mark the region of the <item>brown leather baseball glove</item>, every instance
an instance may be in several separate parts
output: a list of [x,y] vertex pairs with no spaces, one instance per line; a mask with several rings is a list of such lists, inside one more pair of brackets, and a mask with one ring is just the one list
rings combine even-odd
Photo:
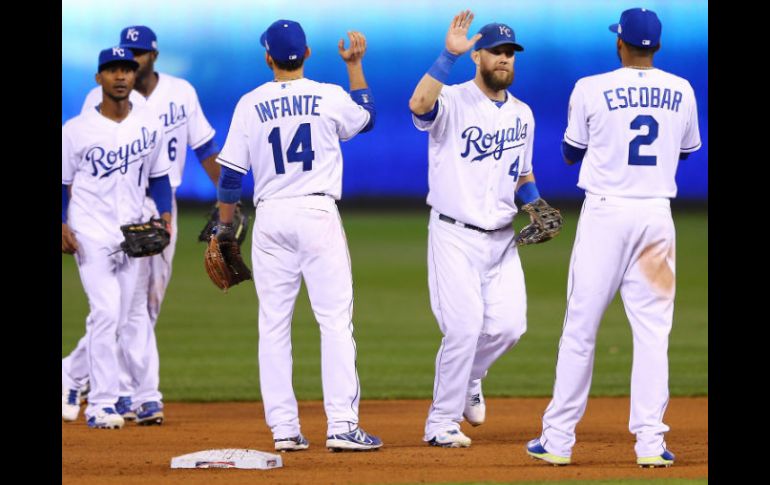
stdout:
[[204,262],[206,271],[213,283],[219,288],[225,291],[230,287],[252,278],[251,270],[247,267],[242,258],[239,246],[235,238],[233,225],[219,223],[215,230],[216,234],[211,235],[205,254]]
[[522,211],[527,212],[530,216],[531,222],[520,231],[515,237],[517,246],[536,244],[548,241],[558,235],[563,224],[563,219],[558,209],[552,208],[543,198],[539,198],[534,201],[521,207]]

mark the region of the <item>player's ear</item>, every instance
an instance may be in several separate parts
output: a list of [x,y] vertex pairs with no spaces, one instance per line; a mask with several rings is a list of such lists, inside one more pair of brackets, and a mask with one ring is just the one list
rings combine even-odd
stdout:
[[270,55],[266,52],[265,55],[265,61],[267,65],[271,70],[274,68],[274,64],[272,59]]
[[153,51],[151,55],[153,63],[156,61],[159,55],[159,51],[155,50],[156,51]]
[[480,62],[480,50],[475,50],[471,52],[471,58],[475,65],[476,64],[478,66]]
[[102,80],[101,74],[100,73],[96,73],[95,76],[95,80],[98,85],[100,85],[102,84],[101,80]]
[[311,54],[311,50],[309,46],[306,46],[306,50],[304,55],[304,59],[305,59],[309,58]]

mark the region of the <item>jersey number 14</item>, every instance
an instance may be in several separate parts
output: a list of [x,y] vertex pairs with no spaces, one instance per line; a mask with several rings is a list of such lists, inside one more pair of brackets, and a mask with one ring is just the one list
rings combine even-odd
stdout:
[[[312,163],[314,159],[314,152],[312,148],[312,139],[310,127],[310,123],[302,123],[299,126],[295,135],[290,143],[286,153],[286,160],[289,162],[303,162],[303,172],[312,170]],[[275,127],[270,133],[268,137],[268,142],[272,145],[272,149],[276,174],[285,174],[284,158],[279,127]]]

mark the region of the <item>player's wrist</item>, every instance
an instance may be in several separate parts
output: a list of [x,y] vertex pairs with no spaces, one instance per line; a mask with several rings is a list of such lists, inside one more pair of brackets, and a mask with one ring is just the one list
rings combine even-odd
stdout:
[[532,181],[522,184],[516,192],[516,195],[519,199],[523,205],[525,205],[533,202],[540,198],[540,194],[534,181]]
[[443,84],[446,84],[451,69],[455,62],[459,58],[460,54],[454,54],[445,48],[441,53],[428,71],[428,75],[432,77]]

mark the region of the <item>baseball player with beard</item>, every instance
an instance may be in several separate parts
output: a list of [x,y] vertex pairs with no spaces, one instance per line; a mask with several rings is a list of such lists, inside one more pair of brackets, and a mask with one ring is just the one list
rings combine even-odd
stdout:
[[[161,153],[165,146],[163,126],[153,111],[133,104],[128,99],[133,86],[138,65],[129,49],[114,47],[100,52],[96,80],[104,94],[98,106],[66,122],[62,129],[62,252],[74,255],[90,307],[84,339],[84,373],[89,376],[91,390],[85,415],[89,428],[121,428],[125,420],[115,409],[120,385],[117,371],[119,354],[124,356],[129,377],[138,384],[137,393],[146,393],[151,370],[143,359],[131,350],[149,341],[153,328],[128,314],[134,303],[136,284],[141,259],[128,258],[119,248],[124,238],[119,226],[147,220],[143,212],[145,194],[148,188],[163,219],[171,222],[171,188],[169,182],[170,163]],[[70,398],[77,399],[77,388],[73,386]]]
[[[524,276],[514,238],[513,219],[517,212],[515,196],[524,204],[540,200],[532,169],[533,142],[535,125],[531,108],[506,90],[513,82],[515,53],[524,50],[516,41],[513,29],[502,23],[487,24],[469,40],[467,34],[474,16],[469,10],[454,17],[446,37],[445,49],[415,89],[409,104],[415,126],[429,133],[429,192],[426,203],[431,206],[428,248],[428,270],[431,307],[444,337],[437,355],[433,399],[425,427],[424,438],[430,445],[453,448],[470,446],[472,440],[459,429],[463,418],[476,427],[484,422],[486,409],[481,383],[491,365],[517,343],[526,330],[526,300]],[[451,66],[459,56],[471,49],[477,72],[473,80],[457,85],[445,86]]]
[[345,50],[343,40],[339,40],[338,51],[347,67],[351,92],[347,93],[340,86],[317,82],[304,77],[304,62],[311,54],[301,24],[290,20],[278,20],[269,26],[259,40],[266,50],[265,60],[275,78],[245,94],[236,106],[225,144],[217,160],[223,166],[218,191],[221,223],[216,228],[219,241],[234,240],[232,221],[234,205],[240,198],[243,175],[252,170],[254,177],[254,204],[256,208],[252,240],[253,277],[259,301],[259,360],[260,384],[266,419],[278,451],[295,451],[307,449],[309,444],[300,431],[297,401],[292,387],[291,321],[295,301],[303,278],[321,334],[322,383],[327,423],[326,447],[334,451],[379,449],[382,445],[381,439],[365,432],[359,425],[360,386],[356,366],[356,349],[353,334],[353,286],[348,248],[336,203],[341,196],[343,163],[340,143],[374,128],[375,105],[363,74],[362,59],[366,50],[366,40],[361,33],[349,31],[350,46]]
[[[164,127],[164,143],[162,154],[171,164],[169,175],[173,195],[181,182],[187,154],[187,146],[191,147],[215,185],[221,171],[215,160],[219,150],[213,137],[215,132],[204,115],[195,90],[186,80],[155,71],[154,66],[159,54],[156,34],[147,26],[131,26],[123,29],[120,35],[120,46],[131,51],[139,65],[136,75],[136,83],[129,99],[134,106],[145,106],[154,112]],[[138,424],[161,424],[164,418],[161,392],[159,390],[159,358],[154,330],[171,273],[177,233],[177,207],[175,199],[172,195],[172,240],[162,254],[139,260],[138,290],[131,307],[131,319],[143,321],[153,330],[146,333],[148,340],[143,344],[128,349],[134,360],[142,361],[149,369],[147,376],[150,381],[141,385],[145,392],[137,393],[137,383],[132,382],[122,359],[120,368],[121,382],[120,398],[116,404],[117,411],[127,419],[136,419]],[[73,352],[62,361],[62,416],[65,421],[76,420],[79,410],[79,399],[71,397],[74,389],[80,389],[88,382],[85,341],[84,337]],[[96,111],[101,101],[101,88],[96,87],[87,95],[81,113]],[[152,198],[146,197],[144,213],[145,219],[159,215]]]
[[668,200],[676,196],[675,176],[678,162],[701,147],[694,90],[687,80],[653,67],[653,57],[660,47],[662,25],[654,11],[638,8],[623,11],[619,23],[609,26],[617,35],[616,46],[622,67],[611,72],[579,79],[570,98],[568,124],[561,149],[568,164],[582,162],[578,186],[586,192],[570,263],[567,307],[558,354],[553,397],[543,416],[541,436],[527,443],[527,454],[554,465],[570,464],[576,426],[585,412],[591,382],[596,336],[603,313],[619,289],[633,334],[633,358],[629,430],[636,438],[637,465],[648,467],[666,467],[674,464],[674,455],[667,448],[663,435],[670,429],[662,421],[668,402],[668,339],[672,326],[675,285],[675,232]]

